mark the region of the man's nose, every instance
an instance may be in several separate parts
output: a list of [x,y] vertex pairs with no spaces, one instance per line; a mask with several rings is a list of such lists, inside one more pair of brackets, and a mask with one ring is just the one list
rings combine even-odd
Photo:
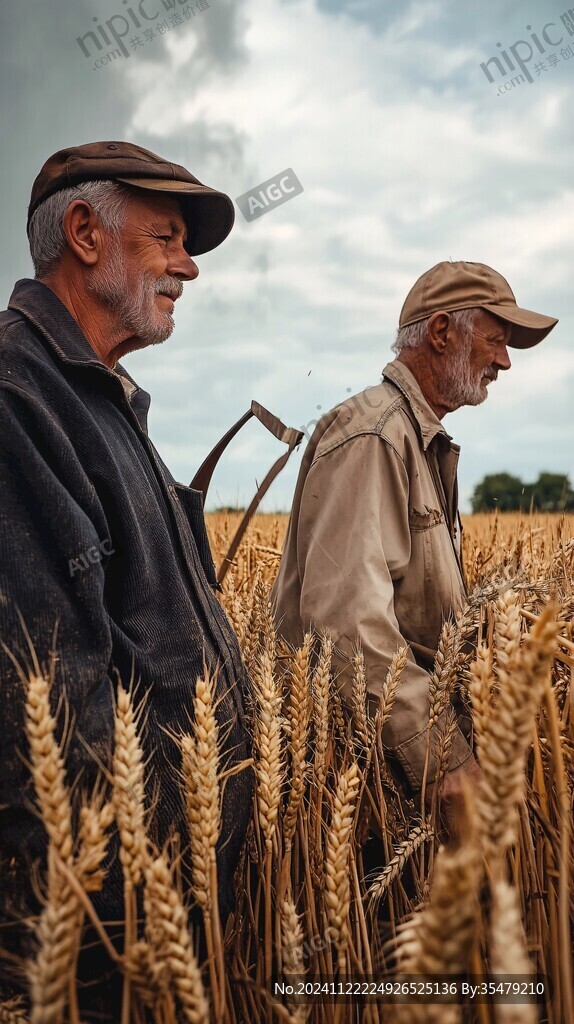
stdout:
[[501,345],[497,350],[495,360],[496,365],[501,369],[506,370],[510,369],[511,365],[511,361],[509,355],[507,345]]
[[183,244],[177,252],[172,255],[168,269],[169,274],[183,281],[190,281],[196,279],[199,273],[199,268],[183,247]]

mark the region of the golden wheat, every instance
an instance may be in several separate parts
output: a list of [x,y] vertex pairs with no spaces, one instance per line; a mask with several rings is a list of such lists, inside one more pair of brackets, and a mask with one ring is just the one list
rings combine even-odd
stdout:
[[[574,1019],[569,911],[571,869],[571,803],[574,790],[571,703],[574,597],[574,545],[571,518],[499,516],[467,520],[462,538],[470,590],[468,604],[445,627],[429,685],[429,720],[434,738],[429,764],[440,775],[448,766],[453,696],[469,704],[483,778],[458,845],[444,845],[437,800],[421,822],[421,800],[404,791],[382,741],[408,655],[405,647],[393,657],[379,701],[369,695],[369,678],[359,649],[355,657],[355,696],[351,708],[344,705],[332,667],[332,638],[309,635],[299,651],[290,651],[276,636],[268,599],[287,519],[259,515],[249,527],[220,595],[241,641],[252,682],[249,722],[252,729],[256,793],[247,856],[236,873],[237,907],[223,938],[218,920],[216,850],[219,844],[222,785],[214,679],[198,680],[189,735],[181,737],[183,793],[189,821],[190,849],[155,850],[147,831],[139,717],[129,689],[118,688],[111,805],[101,781],[92,795],[67,790],[64,750],[50,705],[49,682],[35,672],[29,682],[26,727],[37,802],[49,839],[44,908],[35,930],[37,954],[28,967],[28,1002],[0,1004],[0,1020],[79,1024],[74,975],[85,910],[105,943],[110,944],[88,898],[103,885],[108,838],[117,827],[126,884],[126,939],[123,955],[106,947],[126,977],[122,1007],[109,1007],[126,1024],[142,1024],[144,1004],[153,1024],[174,1024],[178,1020],[234,1024],[283,1020],[292,1024],[354,1024],[361,1014],[367,1024],[458,1024],[463,1020],[460,1002],[418,1005],[370,1001],[363,1007],[321,996],[304,1003],[288,992],[280,1000],[269,987],[270,979],[363,979],[455,973],[548,975],[555,990],[540,1011],[549,1024]],[[464,1024],[534,1022],[536,1008],[526,1002],[465,1008]],[[197,963],[180,867],[191,862],[194,894],[203,915],[207,960]],[[237,516],[207,517],[218,558],[227,546]],[[137,920],[135,888],[143,894],[143,916]]]
[[200,972],[193,949],[187,918],[187,914],[172,873],[164,857],[160,856],[152,861],[145,870],[146,890],[150,911],[153,917],[156,941],[154,953],[173,980],[175,990],[186,1024],[208,1024],[210,1019],[208,1003],[205,994]]
[[118,826],[120,839],[120,857],[123,868],[126,887],[133,890],[140,882],[146,859],[144,760],[137,730],[137,719],[130,693],[120,683],[117,688],[113,764],[113,799],[115,818]]
[[350,842],[360,778],[358,766],[354,762],[350,767],[340,773],[333,800],[333,807],[329,831],[327,836],[325,862],[326,883],[325,900],[328,920],[334,940],[340,955],[346,949],[348,936],[347,918],[349,911],[350,888],[349,883],[349,868]]

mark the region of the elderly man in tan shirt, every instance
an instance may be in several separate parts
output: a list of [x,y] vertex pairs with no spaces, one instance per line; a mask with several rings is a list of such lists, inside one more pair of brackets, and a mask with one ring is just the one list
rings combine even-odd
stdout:
[[[473,262],[442,262],[431,269],[414,284],[403,305],[394,349],[398,357],[384,368],[382,383],[350,398],[321,418],[310,440],[302,462],[280,569],[272,594],[280,633],[288,641],[297,645],[308,627],[327,628],[335,641],[338,681],[344,698],[350,700],[352,684],[351,656],[358,642],[365,653],[368,692],[377,699],[394,653],[405,643],[409,645],[409,659],[382,739],[414,791],[422,786],[427,743],[429,678],[443,622],[463,603],[466,590],[461,554],[461,525],[458,511],[457,468],[459,449],[441,423],[445,414],[465,405],[478,405],[487,398],[487,385],[511,365],[507,347],[526,349],[539,343],[557,323],[556,319],[519,308],[507,281],[490,267]],[[462,730],[455,728],[450,764],[441,789],[447,827],[455,828],[462,797],[462,778],[480,773]],[[426,781],[435,780],[432,765]]]

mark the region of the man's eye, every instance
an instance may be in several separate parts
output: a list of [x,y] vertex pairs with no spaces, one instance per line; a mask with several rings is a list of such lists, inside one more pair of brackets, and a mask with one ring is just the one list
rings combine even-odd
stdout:
[[172,236],[170,235],[158,235],[157,238],[161,240],[165,240],[167,242],[171,240]]

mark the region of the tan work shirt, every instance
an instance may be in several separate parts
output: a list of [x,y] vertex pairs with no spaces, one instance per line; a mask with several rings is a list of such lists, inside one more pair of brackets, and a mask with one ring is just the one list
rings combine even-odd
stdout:
[[[393,655],[406,641],[410,646],[409,659],[399,686],[395,705],[382,735],[386,747],[395,755],[415,789],[422,784],[429,713],[428,684],[442,624],[464,600],[465,586],[460,554],[461,533],[456,475],[459,451],[424,398],[416,380],[404,364],[396,359],[385,368],[383,382],[349,399],[321,418],[307,446],[300,470],[279,573],[272,592],[280,636],[298,645],[309,626],[329,629],[337,648],[336,663],[342,695],[350,703],[352,684],[350,661],[355,643],[362,645],[366,663],[368,692],[379,695]],[[470,748],[458,726],[454,733],[450,769],[462,764],[470,755]],[[427,780],[435,778],[431,764]]]

